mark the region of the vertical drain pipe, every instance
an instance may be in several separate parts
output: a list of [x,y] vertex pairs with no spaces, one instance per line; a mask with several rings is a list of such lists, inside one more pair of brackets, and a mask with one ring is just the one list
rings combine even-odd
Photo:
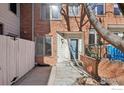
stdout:
[[32,41],[35,41],[35,36],[34,23],[34,3],[32,3]]

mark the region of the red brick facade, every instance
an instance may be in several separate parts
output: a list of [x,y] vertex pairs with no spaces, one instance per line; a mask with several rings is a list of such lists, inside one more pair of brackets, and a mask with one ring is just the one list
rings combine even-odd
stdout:
[[[67,31],[67,27],[66,23],[64,19],[65,18],[61,16],[61,18],[62,19],[58,20],[42,21],[41,18],[42,13],[41,8],[41,4],[34,4],[34,24],[35,38],[39,36],[42,36],[46,34],[52,36],[52,56],[36,56],[36,62],[38,62],[40,64],[46,63],[47,64],[55,64],[57,61],[57,31],[62,32],[63,32]],[[21,4],[21,37],[27,39],[31,40],[32,38],[32,4]],[[97,17],[100,18],[101,18],[102,23],[105,28],[108,28],[108,24],[124,24],[124,20],[123,16],[115,16],[113,13],[113,8],[114,10],[113,4],[109,3],[111,4],[105,4],[105,15],[99,16]],[[89,29],[90,27],[88,22],[84,27],[83,25],[83,32],[81,32],[85,35],[83,35],[84,43],[87,44],[88,44],[89,38]],[[71,31],[79,31],[77,25],[76,20],[75,22],[75,17],[70,17],[70,25]],[[78,15],[77,17],[76,17],[79,22],[80,17]]]
[[32,40],[32,4],[20,4],[20,37],[28,40]]

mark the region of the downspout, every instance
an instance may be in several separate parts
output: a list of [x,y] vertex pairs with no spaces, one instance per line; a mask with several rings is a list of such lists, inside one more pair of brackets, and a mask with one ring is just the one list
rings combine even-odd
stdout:
[[20,38],[21,37],[20,34],[21,29],[20,24],[20,19],[21,21],[20,16],[21,16],[20,13],[20,4],[17,4],[17,16],[19,17],[18,24],[19,28],[18,26],[19,30],[18,37]]
[[35,41],[35,35],[34,22],[34,4],[32,2],[32,41]]

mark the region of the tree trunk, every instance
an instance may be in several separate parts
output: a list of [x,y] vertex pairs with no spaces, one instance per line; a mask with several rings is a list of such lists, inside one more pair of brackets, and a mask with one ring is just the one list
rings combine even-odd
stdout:
[[91,4],[85,3],[84,4],[87,15],[89,19],[89,20],[95,29],[98,33],[99,34],[100,34],[103,39],[107,41],[111,44],[119,49],[124,52],[124,40],[122,40],[122,38],[116,35],[115,35],[108,30],[103,27],[96,17],[90,5]]

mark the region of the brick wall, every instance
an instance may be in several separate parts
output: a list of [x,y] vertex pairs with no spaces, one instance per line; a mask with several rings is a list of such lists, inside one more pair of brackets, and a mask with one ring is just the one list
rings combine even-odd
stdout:
[[31,40],[32,40],[32,4],[20,4],[20,37],[24,39]]
[[38,4],[34,4],[34,13],[35,27],[35,36],[41,36],[47,34],[49,34],[50,30],[50,21],[48,20],[42,20],[41,17],[42,13],[41,9],[41,5],[39,2]]
[[111,61],[108,59],[102,59],[98,66],[98,75],[102,78],[106,79],[106,81],[110,84],[115,84],[118,85],[116,84],[123,85],[124,85],[124,63],[120,61],[115,60],[117,61]]
[[[39,3],[35,4],[34,3],[34,7],[35,12],[34,10],[35,15],[34,13],[35,21],[34,19],[35,26],[34,24],[35,33],[35,37],[46,35],[46,34],[51,36],[52,38],[52,56],[40,56],[36,57],[37,62],[43,64],[41,63],[55,64],[57,60],[57,31],[67,31],[67,26],[63,16],[61,16],[61,20],[55,20],[45,21],[41,20],[41,15],[42,13],[41,8],[41,4],[37,4]],[[27,39],[31,40],[32,36],[32,28],[31,30],[32,23],[31,18],[32,20],[32,15],[31,8],[32,10],[31,4],[21,4],[21,37]],[[105,28],[109,27],[108,26],[108,24],[124,24],[124,18],[121,16],[114,16],[113,13],[113,4],[110,3],[105,5],[106,7],[105,15],[102,16],[98,16],[98,18],[100,17],[102,19],[102,23]],[[87,23],[83,28],[84,34],[84,36],[83,34],[85,44],[88,44],[89,38],[89,23]],[[78,31],[77,22],[76,24],[75,18],[76,17],[70,17],[70,25],[71,31]],[[76,18],[78,21],[78,23],[80,18],[79,16],[77,17]],[[86,18],[87,20],[87,17]]]
[[84,56],[82,55],[81,54],[80,59],[82,61],[82,65],[83,63],[84,65],[86,69],[86,70],[90,75],[95,76],[97,75],[97,68],[96,70],[97,63],[96,59],[89,57],[85,55]]

